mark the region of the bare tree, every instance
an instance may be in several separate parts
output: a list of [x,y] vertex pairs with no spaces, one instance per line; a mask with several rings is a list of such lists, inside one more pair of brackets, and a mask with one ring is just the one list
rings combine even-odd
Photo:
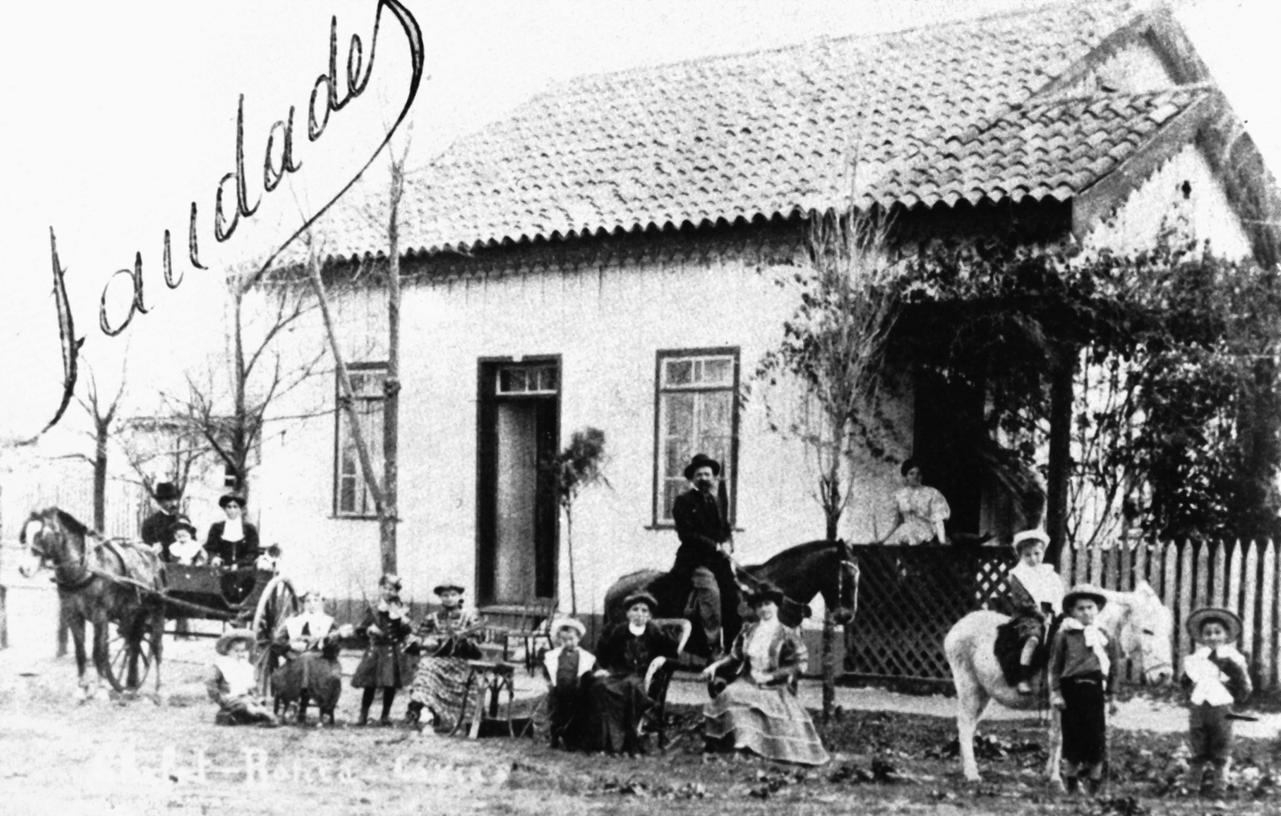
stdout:
[[85,394],[75,394],[76,402],[84,411],[91,424],[87,433],[93,444],[93,454],[76,453],[69,456],[89,463],[93,469],[93,527],[101,532],[106,528],[106,489],[108,474],[110,444],[118,428],[118,410],[126,385],[126,366],[122,363],[119,384],[113,394],[106,393],[100,387],[92,367],[86,364]]
[[[756,373],[756,382],[764,386],[765,406],[772,429],[802,442],[817,471],[812,493],[823,510],[827,540],[838,540],[840,521],[852,492],[856,445],[878,431],[876,410],[884,376],[884,357],[899,310],[897,291],[890,283],[892,272],[885,253],[889,221],[877,213],[858,212],[851,206],[843,211],[811,212],[804,245],[805,265],[790,281],[798,290],[796,311],[784,326],[784,336],[779,346],[764,355]],[[823,622],[823,718],[830,718],[835,700],[835,622],[829,609]],[[782,386],[783,393],[800,396],[800,405],[792,404],[784,411],[770,400],[771,386]]]

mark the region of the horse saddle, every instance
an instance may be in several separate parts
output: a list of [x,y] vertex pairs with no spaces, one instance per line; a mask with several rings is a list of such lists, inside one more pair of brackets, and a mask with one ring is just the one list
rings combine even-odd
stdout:
[[[1022,670],[1020,662],[1025,636],[1014,619],[998,626],[993,651],[1007,685],[1014,686],[1022,679]],[[1059,618],[1052,620],[1048,633],[1044,633],[1038,646],[1033,655],[1032,667],[1036,675],[1042,675],[1048,663],[1049,646],[1059,625]]]

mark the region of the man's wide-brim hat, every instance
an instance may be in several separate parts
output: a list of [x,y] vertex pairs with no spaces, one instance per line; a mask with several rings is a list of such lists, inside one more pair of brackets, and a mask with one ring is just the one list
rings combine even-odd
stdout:
[[771,601],[778,605],[783,602],[785,595],[781,589],[772,583],[766,582],[756,587],[757,588],[748,595],[748,601],[751,606],[756,606],[767,601]]
[[1031,529],[1018,532],[1013,539],[1012,545],[1016,552],[1021,554],[1024,547],[1031,542],[1039,542],[1048,546],[1050,540],[1048,535],[1045,531],[1037,529]]
[[586,628],[583,623],[573,618],[565,617],[554,620],[550,630],[554,636],[564,629],[571,629],[577,632],[580,638],[585,637],[586,633]]
[[1192,611],[1184,624],[1194,640],[1199,639],[1201,628],[1207,621],[1216,620],[1220,622],[1227,631],[1227,641],[1234,641],[1239,638],[1242,628],[1241,618],[1229,609],[1214,607],[1206,607]]
[[1085,583],[1076,585],[1064,596],[1062,606],[1065,611],[1070,612],[1076,601],[1083,598],[1093,600],[1100,609],[1106,605],[1107,599],[1102,590],[1094,585]]
[[624,610],[629,609],[637,603],[645,603],[649,608],[651,615],[656,614],[658,609],[658,603],[655,597],[651,593],[642,591],[631,594],[624,599],[623,606]]
[[251,651],[256,642],[255,635],[250,630],[244,629],[231,629],[220,636],[215,645],[216,652],[220,655],[227,655],[232,645],[237,642],[243,641]]
[[231,492],[220,497],[218,502],[220,507],[221,508],[225,509],[228,504],[234,501],[242,507],[242,508],[246,506],[246,501],[243,495],[235,492]]
[[701,467],[710,467],[714,476],[719,476],[721,471],[721,466],[719,462],[703,453],[699,453],[694,456],[684,470],[684,475],[687,480],[692,480],[694,473]]
[[439,595],[451,590],[462,595],[466,591],[461,583],[453,580],[446,580],[433,587],[434,594]]
[[180,495],[175,485],[170,482],[161,482],[155,486],[154,497],[157,502],[162,502],[180,499]]

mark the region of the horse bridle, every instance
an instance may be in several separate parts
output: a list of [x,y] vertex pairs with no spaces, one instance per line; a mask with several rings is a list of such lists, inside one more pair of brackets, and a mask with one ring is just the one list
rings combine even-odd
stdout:
[[[60,564],[54,561],[54,581],[61,590],[74,590],[84,587],[94,579],[94,571],[88,566],[88,542],[86,537],[85,545],[81,547],[79,564]],[[42,537],[46,535],[50,523],[45,517],[37,517],[41,524],[41,529],[33,537]],[[39,555],[42,566],[51,561],[47,548],[42,541]],[[67,534],[62,525],[58,524],[58,534],[63,536]],[[28,546],[34,546],[34,541]]]

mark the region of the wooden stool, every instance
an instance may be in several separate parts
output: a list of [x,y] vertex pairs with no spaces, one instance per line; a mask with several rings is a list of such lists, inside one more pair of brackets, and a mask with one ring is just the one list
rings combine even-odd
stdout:
[[478,699],[473,708],[468,736],[474,739],[478,737],[482,721],[485,717],[485,693],[488,692],[488,720],[498,720],[499,695],[505,690],[507,694],[507,710],[506,717],[508,736],[514,736],[512,713],[514,701],[514,666],[506,663],[480,660],[468,660],[469,671],[464,688],[462,702],[456,722],[450,734],[455,734],[461,729],[466,717],[467,706],[475,686]]

